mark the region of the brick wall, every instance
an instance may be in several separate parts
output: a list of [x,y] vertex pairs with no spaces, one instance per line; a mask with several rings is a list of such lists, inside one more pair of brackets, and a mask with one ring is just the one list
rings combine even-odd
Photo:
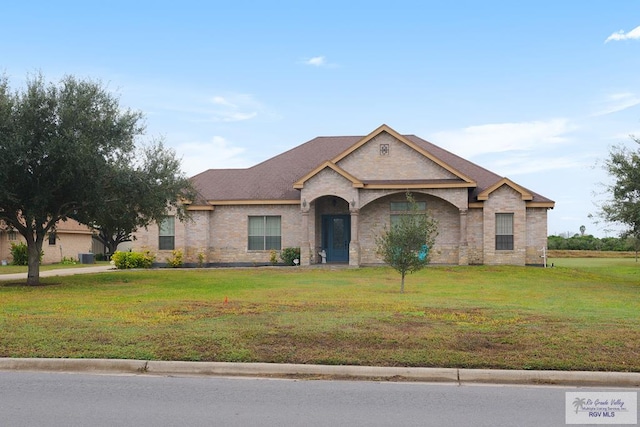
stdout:
[[[236,205],[234,206],[216,206],[214,211],[192,211],[192,219],[181,223],[176,218],[175,237],[175,248],[182,250],[185,255],[185,262],[198,263],[198,254],[204,254],[204,262],[211,263],[264,263],[270,261],[270,250],[248,251],[248,216],[281,215],[282,248],[300,246],[302,235],[300,209],[298,205]],[[149,250],[156,255],[156,262],[164,262],[173,255],[171,250],[158,250],[159,229],[157,224],[153,224],[148,227],[148,231],[139,232],[134,244],[133,250]]]
[[[484,264],[504,264],[525,265],[526,243],[527,227],[525,202],[522,201],[521,194],[507,185],[504,185],[491,193],[489,199],[484,202],[483,212],[484,232]],[[496,213],[513,213],[513,219],[514,245],[514,250],[495,250],[496,217]]]
[[[417,193],[413,193],[416,201],[425,201],[427,205],[427,211],[438,223],[439,234],[430,253],[430,262],[436,264],[458,264],[460,233],[460,218],[459,209],[447,202],[434,196]],[[406,193],[402,192],[378,199],[364,206],[360,211],[360,236],[361,264],[379,264],[383,261],[375,253],[376,246],[375,238],[383,232],[385,226],[390,228],[390,203],[406,201]]]
[[[455,176],[442,167],[386,133],[382,133],[363,145],[339,162],[338,166],[362,180],[409,179],[423,179],[427,176],[431,179],[438,179],[455,178]],[[385,144],[389,146],[388,154],[380,155],[380,144]]]
[[542,258],[543,252],[543,248],[547,249],[547,208],[526,208],[527,220],[527,230],[526,253],[526,264],[539,265],[543,264],[544,260]]

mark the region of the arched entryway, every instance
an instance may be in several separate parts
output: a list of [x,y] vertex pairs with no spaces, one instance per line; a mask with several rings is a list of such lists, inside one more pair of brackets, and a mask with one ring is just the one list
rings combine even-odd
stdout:
[[[348,263],[351,237],[351,218],[348,202],[339,196],[321,196],[313,202],[315,221],[315,239],[317,252],[326,254],[326,263]],[[321,257],[317,260],[321,263]]]

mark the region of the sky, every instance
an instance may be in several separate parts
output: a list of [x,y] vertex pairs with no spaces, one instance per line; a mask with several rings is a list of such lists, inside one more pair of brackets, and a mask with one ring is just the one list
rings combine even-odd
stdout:
[[35,1],[3,4],[0,31],[0,73],[5,73],[14,89],[23,88],[27,79],[41,72],[47,81],[58,82],[65,74],[98,81],[119,97],[122,105],[145,113],[147,140],[162,138],[182,159],[183,170],[190,176],[211,168],[246,168],[319,136],[366,135],[384,123],[402,134],[415,134],[557,202],[549,213],[548,234],[578,233],[581,225],[597,237],[615,236],[617,228],[591,218],[606,197],[603,186],[611,182],[602,165],[614,145],[637,149],[630,135],[640,136],[640,2],[636,0],[397,1],[277,1],[126,1]]

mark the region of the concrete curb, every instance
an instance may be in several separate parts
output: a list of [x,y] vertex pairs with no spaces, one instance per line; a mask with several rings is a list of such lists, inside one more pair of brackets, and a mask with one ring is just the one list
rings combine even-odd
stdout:
[[347,366],[343,365],[320,365],[257,363],[163,361],[108,359],[0,358],[0,371],[14,370],[31,371],[97,373],[144,374],[167,376],[280,376],[302,376],[383,379],[404,379],[417,381],[462,384],[471,384],[475,383],[496,384],[557,385],[572,386],[629,387],[640,387],[640,373],[608,372],[503,370],[443,368]]
[[147,361],[136,360],[114,359],[69,359],[47,358],[0,358],[0,370],[48,371],[55,372],[74,372],[97,373],[145,373]]
[[351,377],[370,378],[405,378],[433,382],[458,382],[457,368],[417,368],[383,367],[337,365],[276,364],[270,363],[237,363],[215,362],[182,362],[150,361],[147,366],[147,373],[163,375],[180,374],[211,375],[241,375],[264,376],[296,376],[300,375],[313,376]]

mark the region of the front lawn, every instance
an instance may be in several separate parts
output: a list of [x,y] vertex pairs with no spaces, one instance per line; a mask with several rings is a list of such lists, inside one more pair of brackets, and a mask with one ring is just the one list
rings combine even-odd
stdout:
[[604,266],[584,265],[564,267],[562,260],[555,260],[553,268],[501,266],[431,267],[407,277],[406,294],[399,294],[400,276],[390,268],[328,269],[275,267],[238,269],[125,271],[41,279],[44,286],[26,287],[0,281],[0,357],[63,357],[262,362],[483,368],[640,371],[640,266],[632,262]]

